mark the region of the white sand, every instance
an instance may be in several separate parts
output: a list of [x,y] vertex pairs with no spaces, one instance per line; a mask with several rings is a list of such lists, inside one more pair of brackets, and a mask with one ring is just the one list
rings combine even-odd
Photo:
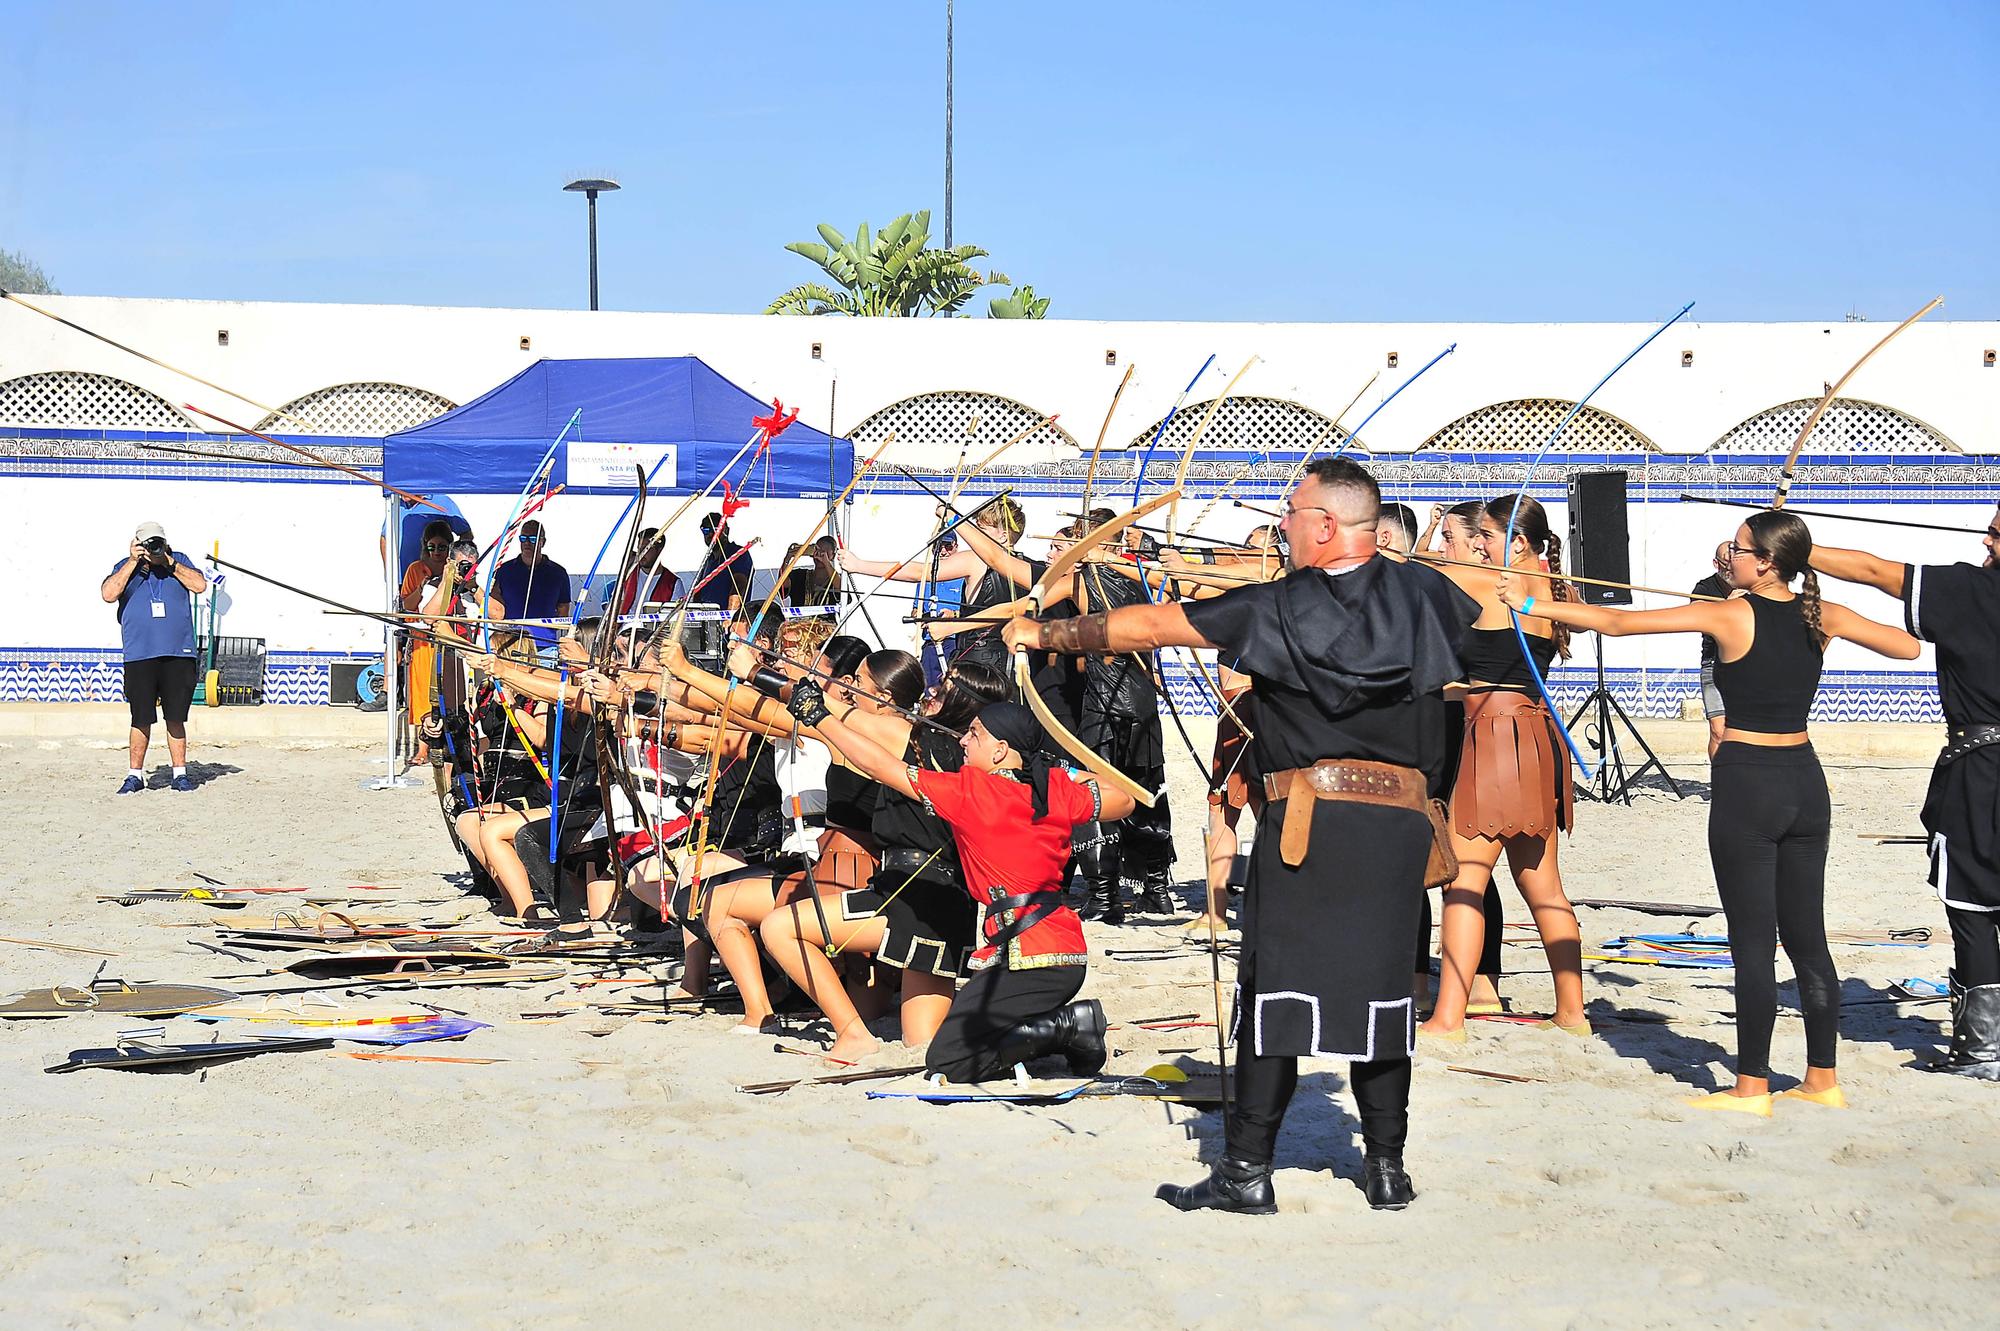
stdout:
[[[2000,1088],[1907,1070],[1938,1043],[1942,1007],[1859,1006],[1846,1015],[1841,1060],[1851,1111],[1788,1104],[1770,1122],[1683,1110],[1678,1098],[1724,1077],[1732,1042],[1729,974],[1596,964],[1586,980],[1594,1014],[1621,1008],[1671,1014],[1674,1026],[1604,1024],[1595,1042],[1481,1022],[1456,1063],[1544,1080],[1505,1084],[1419,1061],[1409,1163],[1422,1197],[1400,1216],[1369,1213],[1352,1181],[1360,1157],[1341,1067],[1305,1079],[1280,1143],[1279,1217],[1180,1216],[1151,1196],[1159,1182],[1193,1182],[1217,1148],[1217,1116],[1103,1099],[1047,1108],[869,1102],[858,1085],[753,1099],[733,1085],[814,1073],[815,1063],[730,1034],[727,1015],[647,1025],[581,1017],[532,1026],[509,1018],[563,989],[438,991],[428,998],[497,1024],[465,1041],[403,1052],[515,1059],[487,1066],[370,1063],[317,1053],[268,1056],[192,1074],[42,1073],[44,1060],[142,1023],[104,1016],[0,1024],[0,1117],[10,1162],[0,1186],[0,1327],[156,1327],[804,1325],[1540,1327],[1994,1325],[2000,1268]],[[111,797],[123,760],[105,745],[20,741],[0,753],[13,845],[4,933],[119,950],[110,970],[138,979],[197,979],[238,969],[161,925],[211,917],[198,906],[100,906],[98,891],[194,883],[185,861],[228,882],[434,886],[455,867],[429,792],[361,793],[365,752],[351,747],[197,747],[197,762],[231,767],[192,796]],[[1938,925],[1929,949],[1835,948],[1850,1002],[1908,975],[1942,979],[1950,950],[1915,847],[1874,848],[1854,834],[1911,830],[1925,771],[1907,764],[1837,769],[1829,925],[1841,929]],[[1647,796],[1632,810],[1585,805],[1563,859],[1572,895],[1712,901],[1700,801]],[[1090,988],[1116,1021],[1208,1009],[1205,956],[1094,965]],[[0,991],[89,979],[97,959],[0,944]],[[1116,1035],[1121,1071],[1173,1057],[1212,1063],[1212,1031]],[[1505,992],[1522,1008],[1546,1009],[1538,948],[1513,946]],[[1585,910],[1585,942],[1684,922]],[[1178,929],[1093,929],[1094,945],[1166,946]],[[1782,1014],[1774,1053],[1780,1076],[1800,1070],[1802,1027]],[[1194,827],[1183,825],[1183,876],[1195,875]],[[883,1064],[916,1061],[889,1044]]]

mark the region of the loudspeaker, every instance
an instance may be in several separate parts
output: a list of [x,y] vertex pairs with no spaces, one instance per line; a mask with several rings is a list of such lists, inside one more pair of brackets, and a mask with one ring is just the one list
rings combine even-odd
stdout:
[[[1564,567],[1571,574],[1620,582],[1630,582],[1629,536],[1627,522],[1626,471],[1577,472],[1568,481],[1569,547]],[[1624,588],[1579,584],[1575,587],[1584,603],[1598,605],[1631,605],[1632,593]]]

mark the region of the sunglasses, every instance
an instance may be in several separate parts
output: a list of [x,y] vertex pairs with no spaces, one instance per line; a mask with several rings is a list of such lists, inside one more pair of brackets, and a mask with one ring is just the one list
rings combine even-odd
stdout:
[[519,539],[521,545],[527,546],[541,544],[542,538],[538,535],[523,535]]
[[427,543],[422,547],[426,553],[448,551],[451,547],[447,544],[441,543]]
[[1738,546],[1732,542],[1727,547],[1730,558],[1745,556],[1761,556],[1765,553],[1754,547]]

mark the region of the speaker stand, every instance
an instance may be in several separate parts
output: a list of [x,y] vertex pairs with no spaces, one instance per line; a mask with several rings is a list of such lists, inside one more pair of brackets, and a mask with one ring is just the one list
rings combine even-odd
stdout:
[[[1573,734],[1579,721],[1590,717],[1584,732],[1586,745],[1595,755],[1596,777],[1577,788],[1579,794],[1606,804],[1616,799],[1628,805],[1632,803],[1630,788],[1650,769],[1658,769],[1678,800],[1685,794],[1643,737],[1629,715],[1607,687],[1603,651],[1603,640],[1600,634],[1596,644],[1596,686],[1568,722]],[[1645,756],[1645,761],[1628,772],[1617,729],[1620,724]]]

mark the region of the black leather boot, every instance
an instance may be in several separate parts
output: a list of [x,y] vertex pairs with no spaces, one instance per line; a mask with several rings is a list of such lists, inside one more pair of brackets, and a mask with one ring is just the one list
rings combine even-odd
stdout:
[[1003,1069],[1049,1055],[1062,1054],[1073,1076],[1092,1076],[1101,1071],[1109,1055],[1106,1044],[1107,1023],[1101,1004],[1095,1000],[1080,1000],[1017,1025],[1001,1036],[994,1047],[993,1057]]
[[1928,1070],[2000,1083],[2000,984],[1960,988],[1953,976],[1953,1032],[1949,1051],[1944,1060],[1928,1065]]
[[1071,1074],[1078,1076],[1094,1076],[1102,1071],[1108,1057],[1106,1039],[1108,1026],[1101,1003],[1096,1000],[1080,1000],[1069,1004],[1055,1014],[1062,1042],[1060,1049],[1067,1061]]
[[1399,1211],[1406,1208],[1417,1196],[1400,1156],[1378,1155],[1364,1157],[1363,1190],[1367,1201],[1372,1209]]
[[1277,1211],[1269,1165],[1234,1159],[1225,1156],[1212,1167],[1207,1178],[1192,1186],[1161,1185],[1155,1196],[1183,1211],[1210,1209],[1243,1214],[1272,1215]]
[[1120,877],[1121,855],[1116,828],[1096,822],[1077,825],[1073,833],[1073,852],[1086,894],[1084,903],[1078,910],[1079,918],[1087,921],[1098,920],[1109,925],[1121,925],[1125,919],[1125,905]]
[[1138,908],[1142,913],[1171,916],[1179,915],[1182,911],[1181,904],[1174,893],[1170,870],[1165,864],[1152,864],[1145,871],[1140,893]]

